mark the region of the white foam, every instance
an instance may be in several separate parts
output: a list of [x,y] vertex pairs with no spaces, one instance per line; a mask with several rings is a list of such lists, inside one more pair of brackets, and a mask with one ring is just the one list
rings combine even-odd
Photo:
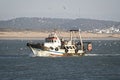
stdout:
[[85,56],[120,56],[120,54],[85,54]]

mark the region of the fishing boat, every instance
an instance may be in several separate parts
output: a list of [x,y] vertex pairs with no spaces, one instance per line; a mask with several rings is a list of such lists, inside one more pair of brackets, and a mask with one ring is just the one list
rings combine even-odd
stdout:
[[[61,39],[58,37],[55,31],[50,34],[46,39],[45,37],[45,41],[42,43],[37,43],[35,44],[31,43],[27,43],[27,46],[32,50],[33,54],[32,54],[33,56],[48,57],[56,57],[71,56],[82,56],[86,54],[88,52],[92,50],[92,46],[91,42],[83,42],[80,32],[80,30],[71,30],[69,31],[70,33],[70,39],[68,40],[64,40],[63,38]],[[78,33],[79,39],[77,39],[75,40],[73,36],[73,34],[77,35]]]

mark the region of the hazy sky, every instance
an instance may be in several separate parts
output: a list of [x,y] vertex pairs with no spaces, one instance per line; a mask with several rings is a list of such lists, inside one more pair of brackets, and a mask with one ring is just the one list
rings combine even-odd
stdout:
[[120,0],[0,0],[0,20],[4,20],[13,18],[22,17],[42,17],[59,18],[74,18],[72,19],[79,18],[87,18],[94,19],[105,20],[109,20],[120,21]]

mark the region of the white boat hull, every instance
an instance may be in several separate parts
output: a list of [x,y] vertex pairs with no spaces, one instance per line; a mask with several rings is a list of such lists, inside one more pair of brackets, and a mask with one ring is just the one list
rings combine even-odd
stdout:
[[67,52],[66,54],[64,49],[57,50],[59,51],[51,50],[43,50],[35,48],[30,47],[33,53],[32,55],[29,55],[33,57],[39,56],[37,57],[56,57],[69,56],[81,56],[85,53],[83,52],[85,51],[79,50],[77,54],[76,53],[72,51],[68,53]]
[[33,56],[39,56],[44,57],[57,56],[63,56],[64,52],[64,50],[54,51],[56,50],[45,50],[47,51],[43,50],[30,47],[33,53],[32,57]]

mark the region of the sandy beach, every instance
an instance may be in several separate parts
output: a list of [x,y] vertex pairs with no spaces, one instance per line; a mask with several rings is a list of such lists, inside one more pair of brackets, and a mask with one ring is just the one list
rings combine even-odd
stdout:
[[[22,31],[18,32],[0,32],[0,39],[32,39],[43,38],[47,37],[50,33],[51,32],[44,32],[30,31]],[[83,38],[115,38],[120,39],[120,34],[100,34],[92,33],[82,32],[81,34]],[[70,35],[70,33],[68,32],[57,32],[58,36],[61,37],[66,38],[64,37],[69,37]]]

